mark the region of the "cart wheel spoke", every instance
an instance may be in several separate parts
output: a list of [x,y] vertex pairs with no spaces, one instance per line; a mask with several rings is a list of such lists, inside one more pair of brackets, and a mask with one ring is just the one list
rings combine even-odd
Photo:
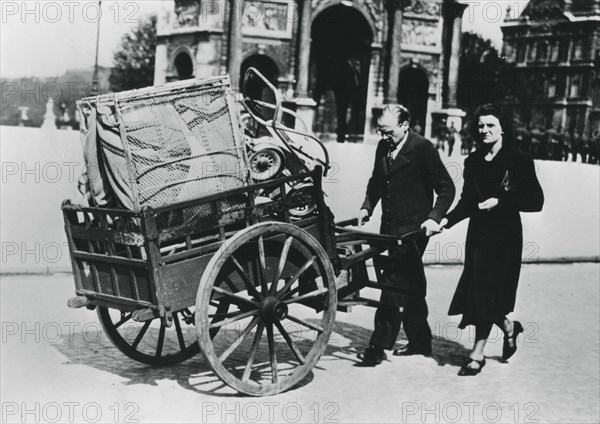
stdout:
[[183,350],[185,349],[185,342],[182,331],[180,322],[178,317],[177,314],[173,314],[173,319],[176,330],[177,336],[178,341],[180,349]]
[[[131,319],[132,315],[131,313],[127,314],[119,321],[119,322],[114,325],[115,329],[117,329],[123,325],[125,323]],[[123,314],[122,315],[123,317]]]
[[268,290],[267,283],[268,285],[266,274],[266,260],[265,253],[263,236],[262,235],[258,237],[259,266],[259,272],[262,294],[266,296],[268,294]]
[[287,318],[294,322],[316,331],[319,333],[322,333],[326,331],[325,329],[319,326],[305,321],[295,317],[291,315],[288,315]]
[[244,282],[246,286],[248,291],[254,298],[258,300],[262,300],[263,296],[257,291],[253,283],[242,267],[236,259],[235,257],[231,256],[231,260],[236,270]]
[[288,236],[283,246],[279,262],[269,293],[272,297],[276,292],[279,280],[283,272],[286,263],[289,250],[293,241],[293,236]]
[[144,324],[142,328],[136,338],[132,345],[133,348],[136,349],[140,343],[147,331],[150,326],[150,321],[149,321],[145,323]]
[[251,374],[252,367],[256,354],[265,326],[262,320],[259,324],[255,334],[250,352],[249,358],[247,363],[242,377],[242,381],[248,381]]
[[316,290],[303,295],[286,299],[283,302],[288,304],[298,302],[298,301],[324,295],[325,294],[329,291],[325,288],[322,289]]
[[233,292],[237,291],[237,287],[235,286],[229,277],[225,277],[224,280],[226,284]]
[[[327,254],[321,246],[309,233],[291,224],[276,222],[265,222],[248,227],[229,238],[207,265],[198,289],[195,318],[200,347],[211,369],[229,386],[243,393],[259,396],[279,393],[295,386],[309,373],[325,350],[335,317],[336,303],[335,277]],[[239,310],[226,314],[215,312],[215,300],[226,300],[238,305]],[[218,327],[224,336],[212,339],[206,334]],[[284,321],[297,329],[294,335]],[[235,289],[226,283],[228,277]],[[309,337],[301,336],[309,332]],[[218,322],[209,322],[218,318]]]
[[298,285],[298,286],[286,293],[283,297],[284,299],[288,299],[295,295],[296,294],[300,291],[300,285]]
[[253,311],[240,312],[233,316],[233,317],[212,323],[209,326],[210,329],[224,326],[248,317],[257,315],[260,312],[257,310],[251,310]]
[[162,322],[160,327],[158,340],[156,349],[156,353],[155,356],[160,359],[162,352],[164,343],[165,335],[165,326]]
[[273,326],[271,323],[267,325],[267,334],[269,349],[270,358],[272,375],[272,383],[278,383],[278,373],[277,358],[276,349],[273,332]]
[[219,356],[219,361],[224,362],[229,356],[242,342],[249,333],[257,324],[259,320],[259,317],[255,317],[245,328],[235,341],[230,345],[228,349]]
[[226,296],[232,303],[246,305],[251,306],[257,309],[259,305],[255,302],[236,294],[227,291],[218,287],[213,287],[212,290],[217,293],[221,295]]
[[[236,317],[241,313],[245,311],[239,309],[238,310],[231,312],[216,312],[213,314],[209,314],[208,317],[213,320],[209,326],[213,326],[213,323],[218,323],[218,322],[227,318]],[[211,306],[213,306],[212,303]],[[216,304],[215,307],[217,306]]]
[[289,280],[282,289],[279,293],[277,297],[281,299],[290,288],[293,284],[293,283],[297,281],[299,277],[313,265],[316,258],[315,256],[312,256]]
[[275,324],[277,328],[280,333],[284,338],[289,347],[296,357],[298,361],[303,365],[306,361],[304,357],[297,346],[292,340],[288,333],[281,324],[280,322],[276,321]]

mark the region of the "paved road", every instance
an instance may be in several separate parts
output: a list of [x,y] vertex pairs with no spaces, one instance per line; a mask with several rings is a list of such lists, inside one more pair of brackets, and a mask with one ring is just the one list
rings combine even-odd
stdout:
[[473,337],[473,332],[456,330],[457,318],[446,316],[448,303],[461,271],[459,266],[431,266],[426,268],[429,284],[430,322],[435,334],[433,357],[392,358],[376,368],[356,367],[355,353],[364,347],[370,333],[373,309],[358,306],[350,313],[339,313],[329,347],[317,366],[298,387],[279,395],[263,398],[243,397],[215,381],[201,355],[175,367],[150,368],[128,359],[109,343],[102,333],[95,314],[87,310],[71,310],[66,307],[66,299],[74,294],[72,278],[67,274],[44,276],[3,276],[1,282],[2,330],[1,361],[2,422],[138,422],[142,423],[217,422],[333,423],[466,422],[599,422],[599,264],[562,265],[528,265],[524,267],[514,317],[525,324],[525,332],[519,340],[519,350],[510,363],[499,363],[502,343],[497,331],[487,351],[488,364],[478,377],[461,378],[456,375]]

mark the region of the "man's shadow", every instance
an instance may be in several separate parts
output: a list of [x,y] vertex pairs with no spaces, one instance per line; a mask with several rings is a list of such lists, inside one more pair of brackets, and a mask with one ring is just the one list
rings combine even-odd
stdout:
[[[357,354],[363,352],[367,346],[373,329],[363,327],[348,323],[339,322],[335,322],[329,344],[324,355],[330,355],[355,362],[355,366],[361,366],[361,360],[356,357]],[[463,365],[470,351],[461,344],[455,341],[438,336],[434,336],[432,340],[432,354],[429,356],[435,361],[438,366],[446,366],[446,365],[459,367]],[[346,341],[342,346],[336,346],[337,337]],[[407,340],[403,330],[399,336],[399,340]],[[399,347],[402,345],[398,343],[395,347]]]

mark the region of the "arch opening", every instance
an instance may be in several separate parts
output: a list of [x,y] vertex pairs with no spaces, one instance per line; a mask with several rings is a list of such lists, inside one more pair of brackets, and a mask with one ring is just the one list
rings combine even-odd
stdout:
[[338,142],[362,140],[365,122],[369,70],[371,59],[371,47],[373,36],[371,28],[365,17],[354,7],[339,4],[325,9],[314,18],[311,31],[309,90],[317,104],[314,131],[324,139],[335,138]]

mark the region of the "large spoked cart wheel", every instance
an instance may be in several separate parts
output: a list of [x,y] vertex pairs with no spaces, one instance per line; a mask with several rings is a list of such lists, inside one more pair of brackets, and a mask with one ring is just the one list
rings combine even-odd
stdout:
[[[102,307],[97,307],[98,316],[104,332],[110,341],[124,354],[132,359],[145,364],[155,366],[165,366],[178,364],[192,357],[200,352],[196,331],[193,326],[194,322],[194,313],[188,307],[172,314],[172,326],[167,326],[162,318],[158,317],[140,322],[135,319],[136,312],[127,312],[112,308]],[[218,310],[219,314],[226,314],[229,307],[228,302],[220,302]],[[212,338],[218,333],[218,326],[209,332]],[[219,319],[218,315],[213,321]]]
[[157,318],[143,322],[136,322],[133,318],[133,312],[123,312],[112,308],[98,307],[98,316],[105,333],[111,342],[124,354],[130,358],[142,363],[155,366],[175,365],[186,360],[199,353],[199,348],[196,335],[192,325],[193,321],[192,313],[188,308],[173,314],[173,324],[170,328],[165,325],[164,320]]
[[[334,272],[328,256],[317,240],[301,228],[286,223],[268,222],[254,225],[239,232],[226,241],[210,260],[201,279],[196,300],[196,328],[198,332],[200,348],[215,374],[228,385],[242,393],[258,396],[275,394],[289,389],[306,377],[325,350],[334,322],[336,307],[336,292]],[[222,331],[216,336],[211,338],[211,332],[218,328]],[[228,312],[222,312],[224,303],[232,306]]]

